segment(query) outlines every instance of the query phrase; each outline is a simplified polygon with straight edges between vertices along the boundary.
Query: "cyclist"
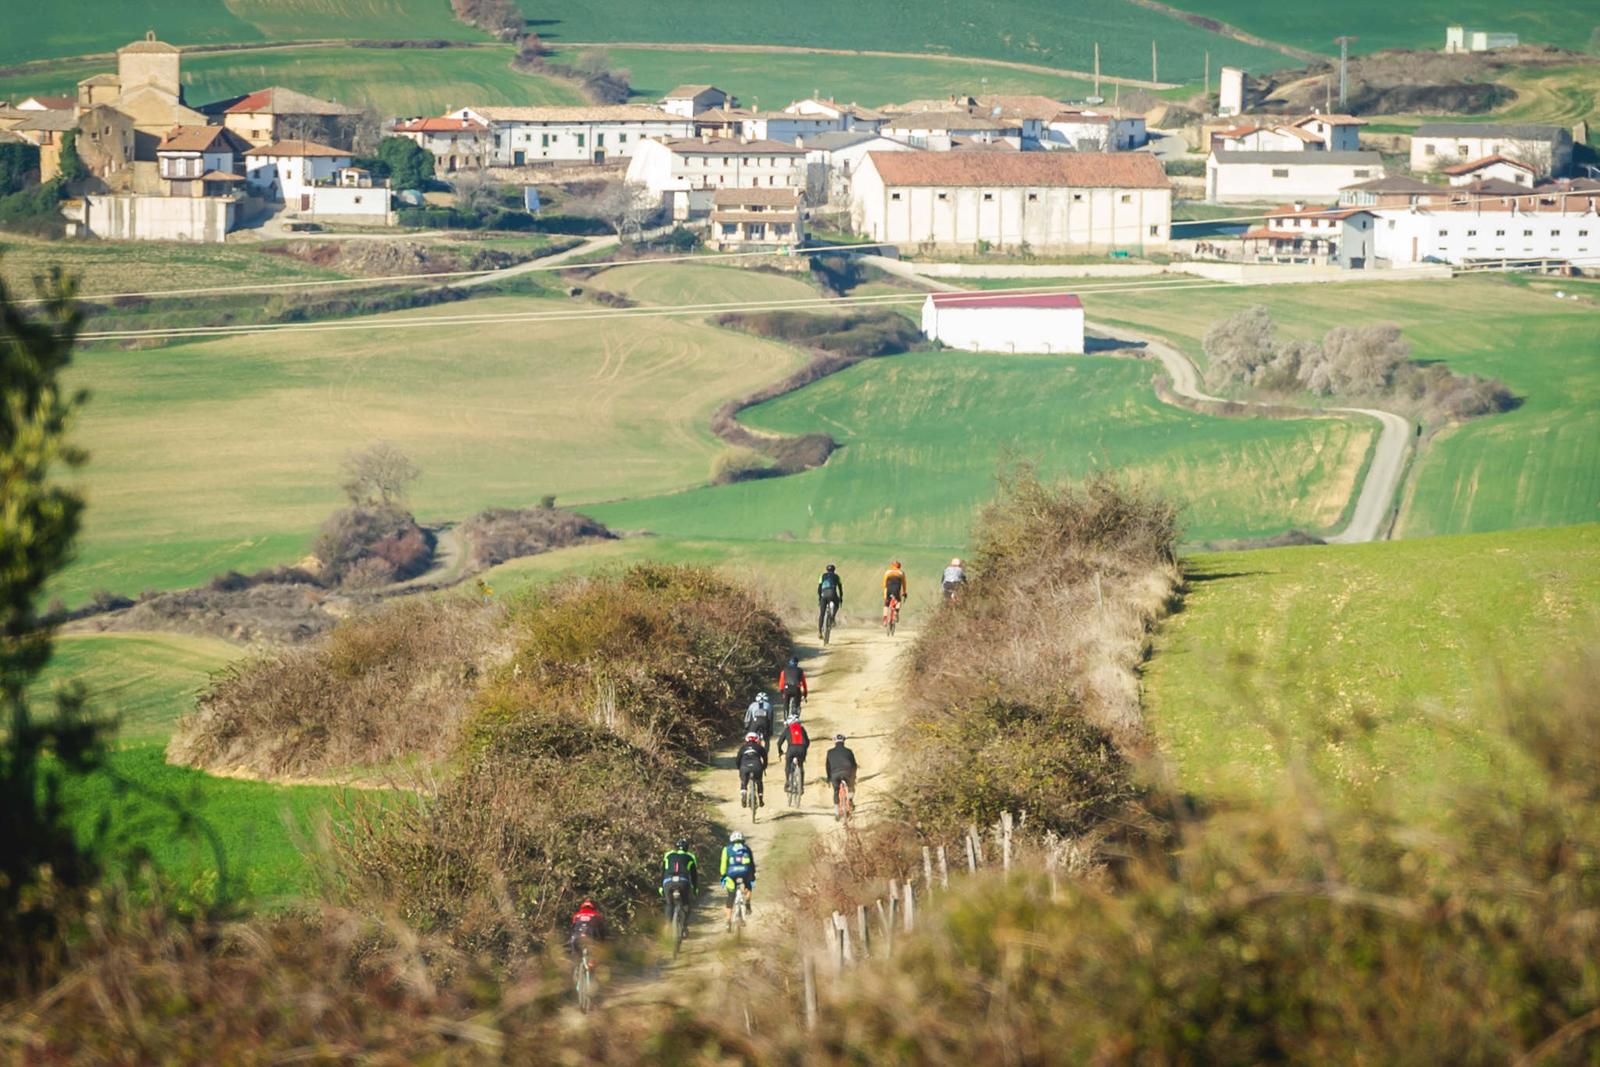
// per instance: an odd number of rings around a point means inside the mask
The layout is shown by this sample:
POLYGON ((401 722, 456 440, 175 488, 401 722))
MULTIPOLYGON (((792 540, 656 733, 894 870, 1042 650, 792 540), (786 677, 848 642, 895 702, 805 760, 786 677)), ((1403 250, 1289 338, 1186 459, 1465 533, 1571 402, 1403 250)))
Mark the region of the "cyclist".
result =
POLYGON ((834 736, 834 747, 828 751, 825 764, 825 769, 830 785, 830 791, 836 809, 835 814, 837 820, 840 816, 840 783, 847 785, 852 796, 855 792, 858 767, 855 755, 845 744, 846 738, 844 734, 839 733, 834 736))
POLYGON ((804 671, 800 666, 796 657, 791 657, 785 667, 780 673, 778 681, 778 690, 785 700, 786 717, 799 715, 801 701, 808 698, 808 682, 804 671))
POLYGON ((663 898, 666 917, 670 923, 675 900, 687 908, 698 893, 698 870, 696 857, 690 849, 688 839, 679 838, 673 848, 664 854, 662 864, 662 884, 658 891, 663 898))
POLYGON ((953 558, 943 572, 942 583, 944 593, 946 600, 954 600, 966 580, 963 561, 959 557, 953 558))
POLYGON ((802 791, 804 783, 804 766, 810 743, 809 735, 798 714, 787 717, 784 730, 780 732, 778 739, 778 754, 785 759, 785 779, 786 783, 790 774, 798 775, 802 791))
POLYGON ((835 564, 829 563, 819 581, 817 591, 819 603, 819 612, 818 631, 819 639, 823 638, 823 626, 830 603, 836 615, 842 605, 843 597, 842 579, 837 573, 835 564))
POLYGON ((764 748, 770 744, 772 729, 772 708, 770 700, 765 692, 761 692, 747 709, 744 720, 744 729, 748 732, 759 733, 764 748))
POLYGON ((580 957, 582 950, 588 943, 602 940, 604 935, 604 919, 591 899, 585 899, 577 911, 572 915, 568 945, 570 952, 575 959, 580 957))
POLYGON ((883 624, 887 626, 891 600, 895 600, 903 604, 908 599, 907 578, 900 561, 896 560, 891 562, 883 577, 884 607, 883 624))
POLYGON ((753 786, 757 793, 759 805, 764 806, 764 796, 763 777, 767 762, 767 751, 758 733, 751 731, 746 734, 745 741, 736 754, 736 763, 740 776, 740 807, 745 807, 748 798, 747 791, 753 786))
POLYGON ((723 886, 727 893, 726 904, 726 928, 731 931, 733 909, 737 885, 741 883, 746 887, 747 901, 752 897, 756 876, 756 860, 741 831, 733 831, 726 846, 722 849, 719 868, 723 886))

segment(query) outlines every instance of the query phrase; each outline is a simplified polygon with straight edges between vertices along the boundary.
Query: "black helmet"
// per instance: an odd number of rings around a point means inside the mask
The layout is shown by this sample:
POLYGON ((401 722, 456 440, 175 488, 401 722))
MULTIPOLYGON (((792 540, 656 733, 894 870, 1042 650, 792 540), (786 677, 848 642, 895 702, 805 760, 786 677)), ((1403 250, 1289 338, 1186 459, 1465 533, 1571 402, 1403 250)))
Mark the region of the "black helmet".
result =
POLYGON ((799 666, 797 657, 791 656, 786 665, 795 669, 799 666))
POLYGON ((689 846, 689 841, 685 838, 680 838, 675 842, 675 847, 677 850, 686 851, 689 846))
POLYGON ((834 564, 830 563, 831 564, 827 564, 825 570, 829 573, 835 572, 836 568, 834 564))

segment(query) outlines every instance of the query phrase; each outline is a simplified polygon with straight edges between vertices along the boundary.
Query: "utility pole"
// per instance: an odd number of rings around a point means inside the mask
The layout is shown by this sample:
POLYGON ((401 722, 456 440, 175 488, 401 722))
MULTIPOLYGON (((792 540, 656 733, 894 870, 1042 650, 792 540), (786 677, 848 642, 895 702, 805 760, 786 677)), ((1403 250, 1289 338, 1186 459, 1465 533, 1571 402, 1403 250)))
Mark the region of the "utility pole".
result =
POLYGON ((1204 51, 1204 69, 1203 94, 1206 104, 1206 113, 1210 115, 1210 93, 1209 70, 1209 50, 1204 51))
POLYGON ((1350 43, 1359 39, 1357 36, 1343 35, 1334 39, 1340 46, 1339 91, 1339 104, 1342 112, 1347 106, 1347 82, 1348 48, 1350 43))
POLYGON ((1152 82, 1159 82, 1158 71, 1157 41, 1152 38, 1152 82))
POLYGON ((1100 63, 1100 52, 1098 42, 1094 42, 1094 95, 1099 98, 1101 94, 1100 63))

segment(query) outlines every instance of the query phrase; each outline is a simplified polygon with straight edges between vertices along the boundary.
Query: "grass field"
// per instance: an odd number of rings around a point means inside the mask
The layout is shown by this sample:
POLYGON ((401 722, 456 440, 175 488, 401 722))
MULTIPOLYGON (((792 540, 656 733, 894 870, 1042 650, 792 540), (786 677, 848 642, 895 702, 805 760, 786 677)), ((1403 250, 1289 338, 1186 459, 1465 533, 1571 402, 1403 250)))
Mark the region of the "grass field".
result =
POLYGON ((1007 68, 983 61, 946 57, 882 57, 725 51, 663 50, 622 47, 606 49, 615 66, 630 70, 633 92, 640 101, 657 99, 679 84, 711 83, 737 96, 742 103, 773 109, 816 93, 869 106, 948 96, 957 93, 1036 93, 1064 100, 1081 99, 1092 91, 1092 82, 1007 68))
POLYGON ((1290 287, 1090 295, 1086 305, 1091 318, 1161 332, 1201 359, 1200 339, 1213 321, 1252 304, 1266 304, 1287 333, 1314 338, 1335 325, 1351 322, 1351 308, 1361 308, 1361 321, 1400 323, 1417 359, 1442 360, 1458 371, 1496 377, 1507 383, 1524 401, 1515 411, 1473 421, 1440 434, 1417 463, 1399 533, 1410 536, 1590 522, 1600 519, 1600 315, 1593 303, 1557 300, 1553 292, 1573 283, 1462 277, 1448 282, 1290 287), (1463 309, 1471 309, 1471 328, 1463 326, 1463 309))
POLYGON ((1342 34, 1360 35, 1352 50, 1366 52, 1387 48, 1443 48, 1446 25, 1459 24, 1472 28, 1516 32, 1524 44, 1554 44, 1581 50, 1588 44, 1597 19, 1584 16, 1582 7, 1565 0, 1537 0, 1512 7, 1485 0, 1414 0, 1404 3, 1389 3, 1382 0, 1341 0, 1336 5, 1264 4, 1256 0, 1179 0, 1172 6, 1230 23, 1264 38, 1323 53, 1337 53, 1333 39, 1342 34))
POLYGON ((109 634, 101 635, 67 635, 58 639, 50 665, 31 691, 36 699, 70 683, 83 683, 91 697, 91 706, 97 713, 116 718, 118 742, 121 746, 163 741, 170 735, 173 722, 190 707, 195 696, 213 674, 241 656, 241 648, 218 640, 173 634, 109 634))
POLYGON ((806 7, 802 16, 779 0, 750 0, 733 19, 717 5, 667 7, 630 0, 605 0, 555 9, 527 0, 521 5, 537 31, 558 46, 568 42, 634 42, 748 44, 885 51, 1006 60, 1083 71, 1093 70, 1094 43, 1100 43, 1102 72, 1149 79, 1151 40, 1159 42, 1161 80, 1175 82, 1201 79, 1207 51, 1214 69, 1223 62, 1262 72, 1294 64, 1279 52, 1247 45, 1191 25, 1181 19, 1122 0, 1096 4, 1083 0, 1014 0, 978 11, 955 0, 935 0, 918 6, 916 18, 904 18, 904 9, 884 2, 865 6, 841 0, 822 0, 806 7))
POLYGON ((1184 787, 1209 796, 1272 798, 1283 787, 1284 761, 1300 755, 1347 785, 1393 788, 1426 811, 1431 788, 1462 776, 1511 773, 1463 711, 1501 682, 1529 683, 1573 646, 1593 642, 1600 614, 1600 525, 1365 544, 1198 556, 1188 561, 1192 583, 1183 611, 1164 624, 1145 678, 1149 719, 1184 787), (1240 668, 1238 655, 1248 656, 1254 667, 1240 668))
POLYGON ((113 51, 154 29, 159 38, 175 45, 236 44, 282 40, 347 39, 415 39, 438 38, 462 41, 487 41, 489 36, 454 19, 449 5, 439 0, 116 0, 62 0, 58 3, 30 7, 25 18, 12 19, 7 33, 0 37, 0 64, 113 51))
MULTIPOLYGON (((1572 66, 1527 68, 1496 75, 1494 80, 1515 89, 1518 97, 1509 104, 1497 110, 1473 116, 1461 115, 1402 114, 1375 117, 1366 128, 1373 133, 1407 133, 1424 122, 1501 122, 1552 123, 1570 127, 1593 116, 1600 105, 1600 62, 1572 66)), ((1591 129, 1589 142, 1594 143, 1598 133, 1591 129)))
POLYGON ((82 295, 337 278, 344 275, 287 256, 270 254, 248 245, 191 244, 172 242, 44 241, 6 234, 0 238, 0 276, 20 297, 34 297, 33 278, 46 274, 51 265, 60 265, 67 273, 79 277, 82 295))
POLYGON ((605 270, 588 280, 588 286, 622 294, 642 304, 679 305, 702 305, 814 299, 821 295, 802 275, 788 276, 774 272, 758 271, 681 262, 669 264, 619 267, 605 270))
MULTIPOLYGON (((347 451, 383 439, 399 441, 424 470, 412 498, 422 518, 461 518, 490 505, 526 505, 551 492, 570 503, 657 492, 703 481, 721 444, 708 431, 709 414, 723 401, 790 373, 802 359, 794 350, 679 319, 652 319, 648 328, 613 319, 241 337, 149 350, 92 349, 80 353, 70 379, 94 392, 75 437, 92 455, 83 475, 89 506, 80 559, 53 591, 73 603, 100 588, 135 591, 200 583, 221 570, 295 560, 305 553, 317 524, 338 504, 339 461, 347 451)), ((496 298, 472 302, 471 313, 566 310, 569 302, 496 298)), ((364 319, 372 324, 461 313, 459 305, 364 319)))
MULTIPOLYGON (((510 68, 511 46, 416 50, 322 46, 245 50, 184 56, 182 66, 187 98, 194 104, 223 99, 277 84, 360 107, 373 107, 382 115, 427 115, 470 104, 572 104, 581 102, 581 95, 571 83, 517 72, 510 68)), ((43 92, 72 93, 77 80, 110 68, 108 61, 69 61, 0 78, 0 98, 43 92)))
POLYGON ((959 547, 967 533, 974 505, 989 497, 995 469, 1007 453, 1038 459, 1048 474, 1080 476, 1099 467, 1118 467, 1185 502, 1189 537, 1199 540, 1271 534, 1293 525, 1319 530, 1338 523, 1370 443, 1371 433, 1338 420, 1286 421, 1220 419, 1188 414, 1157 402, 1151 390, 1149 364, 1105 357, 1022 357, 945 351, 875 359, 745 413, 752 427, 783 433, 826 431, 844 446, 824 467, 795 476, 602 505, 591 512, 617 527, 648 529, 674 538, 791 539, 820 542, 959 547))

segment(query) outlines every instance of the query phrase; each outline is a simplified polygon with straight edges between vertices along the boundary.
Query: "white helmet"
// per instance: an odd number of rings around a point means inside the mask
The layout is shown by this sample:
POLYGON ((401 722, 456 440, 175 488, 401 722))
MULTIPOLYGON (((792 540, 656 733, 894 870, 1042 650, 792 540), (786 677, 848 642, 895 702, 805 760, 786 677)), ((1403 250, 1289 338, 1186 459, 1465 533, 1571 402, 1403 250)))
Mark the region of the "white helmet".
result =
POLYGON ((785 717, 785 725, 793 724, 800 721, 800 716, 794 712, 785 717))
POLYGON ((959 567, 963 566, 962 559, 958 557, 956 558, 952 558, 950 565, 952 566, 959 567))
POLYGON ((744 839, 742 832, 735 830, 729 835, 729 844, 742 843, 744 839))
POLYGON ((770 697, 764 692, 758 692, 756 699, 756 703, 763 705, 770 705, 770 697))

